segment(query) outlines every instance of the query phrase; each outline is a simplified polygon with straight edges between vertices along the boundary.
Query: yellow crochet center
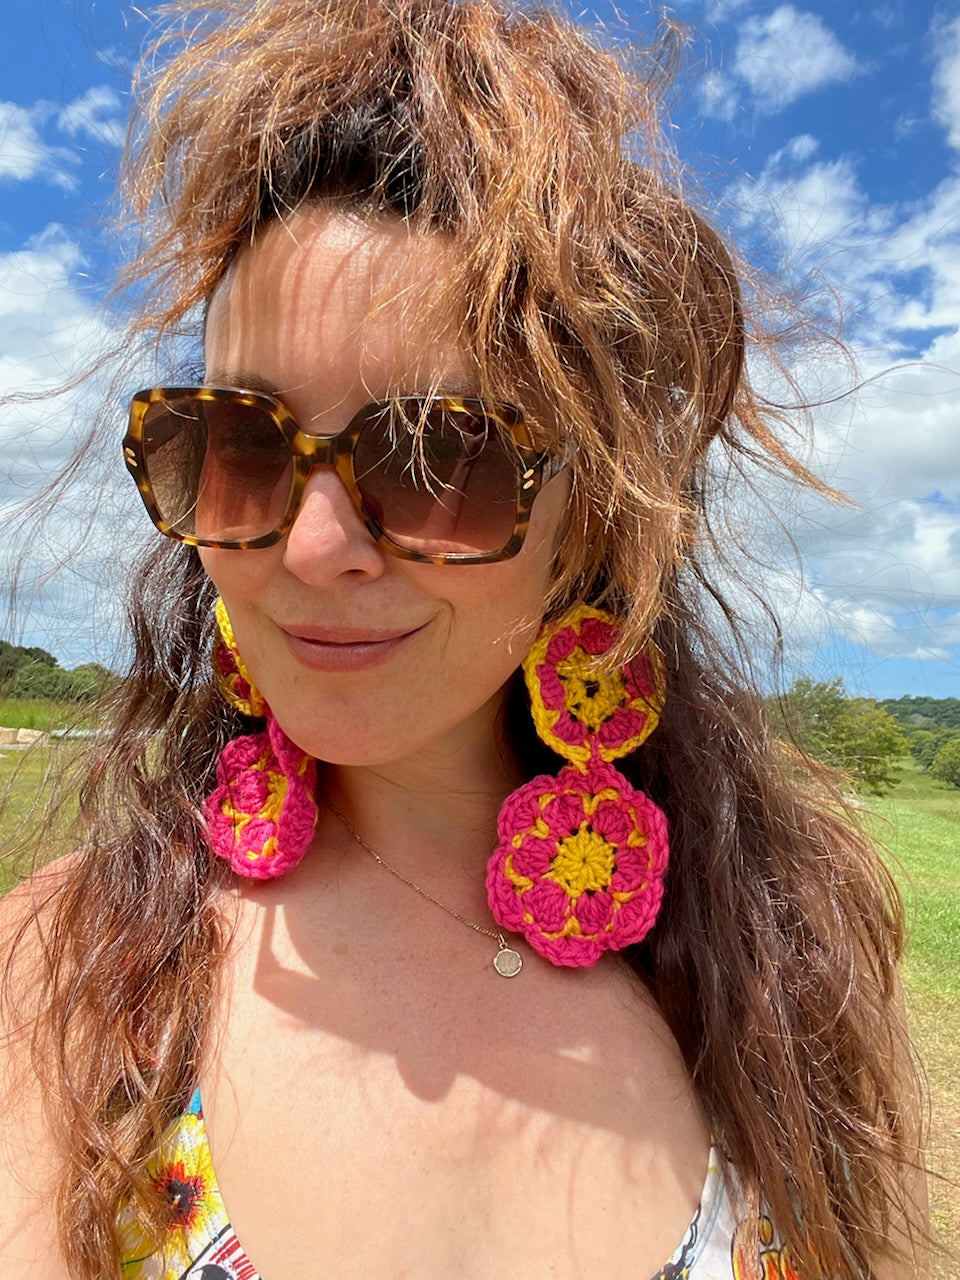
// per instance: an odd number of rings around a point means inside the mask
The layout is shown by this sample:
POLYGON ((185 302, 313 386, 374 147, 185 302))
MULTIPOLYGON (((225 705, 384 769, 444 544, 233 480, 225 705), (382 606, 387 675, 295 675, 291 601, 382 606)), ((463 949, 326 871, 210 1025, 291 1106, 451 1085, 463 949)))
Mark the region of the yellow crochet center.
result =
POLYGON ((616 672, 601 679, 597 676, 596 660, 578 649, 567 659, 557 663, 557 673, 565 688, 567 705, 576 718, 592 732, 596 732, 621 707, 628 701, 625 683, 620 673, 616 672))
POLYGON ((585 824, 576 833, 558 843, 558 851, 551 868, 544 878, 556 882, 572 900, 577 900, 585 891, 600 891, 608 889, 615 869, 615 847, 585 824))

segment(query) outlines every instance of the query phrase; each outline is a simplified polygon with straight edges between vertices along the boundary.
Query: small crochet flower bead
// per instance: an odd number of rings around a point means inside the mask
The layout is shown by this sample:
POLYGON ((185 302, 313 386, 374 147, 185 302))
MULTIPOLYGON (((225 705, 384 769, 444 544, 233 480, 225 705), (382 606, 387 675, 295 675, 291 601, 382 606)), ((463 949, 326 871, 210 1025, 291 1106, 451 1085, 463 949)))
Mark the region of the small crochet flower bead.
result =
POLYGON ((668 855, 667 822, 663 812, 611 765, 596 760, 586 770, 567 765, 557 776, 540 775, 510 795, 499 813, 499 845, 488 865, 487 890, 492 911, 500 927, 523 934, 531 946, 557 966, 593 966, 604 952, 640 942, 652 927, 661 903, 668 855))
POLYGON ((546 627, 523 663, 531 701, 531 711, 539 736, 552 749, 571 762, 586 766, 596 751, 607 762, 635 750, 656 727, 664 699, 663 663, 653 647, 619 670, 599 675, 597 661, 615 645, 620 629, 609 613, 581 604, 558 621, 546 627))
POLYGON ((310 846, 316 825, 316 761, 304 753, 285 735, 273 716, 269 718, 265 732, 233 738, 223 749, 217 765, 218 785, 205 802, 203 808, 209 844, 216 855, 229 861, 235 872, 254 879, 275 878, 298 864, 310 846))
POLYGON ((237 649, 230 621, 222 599, 217 598, 215 614, 218 630, 212 653, 212 662, 214 674, 218 687, 225 701, 243 714, 256 717, 269 715, 269 708, 254 684, 244 662, 237 649))

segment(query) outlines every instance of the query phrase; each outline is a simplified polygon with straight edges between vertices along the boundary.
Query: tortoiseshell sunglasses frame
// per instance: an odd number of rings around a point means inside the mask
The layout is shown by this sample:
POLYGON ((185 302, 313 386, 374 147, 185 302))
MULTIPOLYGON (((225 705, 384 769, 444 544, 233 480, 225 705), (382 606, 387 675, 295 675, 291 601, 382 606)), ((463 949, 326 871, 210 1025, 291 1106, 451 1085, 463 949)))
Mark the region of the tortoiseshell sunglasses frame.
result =
POLYGON ((132 396, 128 430, 123 441, 123 459, 139 490, 148 515, 160 533, 188 545, 225 549, 256 549, 270 546, 279 541, 294 523, 309 473, 317 464, 333 468, 346 489, 357 512, 372 536, 400 558, 430 564, 469 564, 492 563, 513 558, 521 549, 529 526, 534 500, 544 484, 565 468, 567 462, 535 449, 519 409, 506 405, 494 407, 482 400, 451 396, 410 396, 372 402, 362 408, 339 433, 319 436, 304 432, 281 400, 264 392, 219 386, 151 387, 132 396), (357 483, 353 459, 356 445, 364 426, 394 404, 438 405, 454 412, 478 413, 512 437, 517 456, 516 511, 512 535, 500 549, 481 552, 427 553, 397 544, 367 509, 357 483), (164 401, 187 398, 203 402, 233 403, 255 407, 269 414, 289 446, 295 471, 284 515, 272 531, 254 538, 229 540, 209 539, 179 532, 161 514, 151 485, 143 450, 143 424, 150 406, 164 401))

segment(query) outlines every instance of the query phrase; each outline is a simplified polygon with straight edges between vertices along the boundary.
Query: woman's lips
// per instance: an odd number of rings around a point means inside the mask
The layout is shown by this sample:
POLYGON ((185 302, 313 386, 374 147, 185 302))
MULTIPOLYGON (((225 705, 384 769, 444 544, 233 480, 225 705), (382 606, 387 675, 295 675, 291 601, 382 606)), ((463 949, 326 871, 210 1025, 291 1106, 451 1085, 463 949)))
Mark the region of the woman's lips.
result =
POLYGON ((376 631, 338 628, 305 627, 280 628, 291 654, 301 664, 313 670, 325 672, 346 672, 363 670, 386 660, 423 627, 418 627, 411 630, 376 631))

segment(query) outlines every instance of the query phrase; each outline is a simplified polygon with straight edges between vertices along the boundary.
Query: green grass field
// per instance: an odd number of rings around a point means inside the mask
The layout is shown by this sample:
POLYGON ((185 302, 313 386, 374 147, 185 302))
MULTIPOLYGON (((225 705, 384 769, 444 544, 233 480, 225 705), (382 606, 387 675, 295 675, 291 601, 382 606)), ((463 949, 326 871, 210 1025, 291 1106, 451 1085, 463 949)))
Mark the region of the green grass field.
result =
MULTIPOLYGON (((931 1198, 935 1227, 960 1255, 960 1127, 960 791, 909 767, 891 796, 870 801, 867 822, 876 838, 886 847, 891 868, 904 897, 910 927, 904 974, 912 1032, 926 1069, 931 1097, 928 1161, 932 1170, 953 1180, 953 1187, 931 1178, 931 1198)), ((45 777, 58 777, 77 748, 76 742, 47 744, 24 755, 19 749, 0 749, 0 796, 6 794, 7 804, 0 816, 0 851, 32 826, 31 809, 45 777)), ((935 1268, 934 1280, 959 1280, 960 1262, 944 1260, 935 1268)), ((0 891, 11 885, 13 870, 0 861, 0 891)), ((53 857, 62 849, 55 843, 46 853, 53 857)))
POLYGON ((11 728, 22 728, 48 730, 67 726, 92 727, 93 721, 90 713, 83 704, 37 699, 20 699, 0 698, 0 726, 11 728))
MULTIPOLYGON (((77 751, 80 744, 70 740, 59 742, 43 742, 31 747, 0 747, 0 855, 8 854, 10 850, 29 841, 30 830, 39 826, 39 819, 45 800, 77 751)), ((18 875, 20 868, 0 859, 0 894, 9 888, 18 875)), ((58 842, 55 836, 53 846, 44 851, 44 861, 50 860, 68 851, 68 843, 63 837, 58 842)))
MULTIPOLYGON (((931 1097, 928 1161, 932 1171, 953 1179, 954 1187, 931 1179, 930 1193, 935 1226, 954 1249, 960 1251, 960 1110, 960 789, 938 782, 910 764, 892 795, 869 801, 873 817, 867 822, 874 836, 889 852, 888 862, 904 898, 908 924, 908 942, 903 970, 913 1037, 923 1059, 931 1097)), ((937 1280, 956 1280, 960 1275, 960 1260, 939 1262, 934 1274, 937 1280)))

